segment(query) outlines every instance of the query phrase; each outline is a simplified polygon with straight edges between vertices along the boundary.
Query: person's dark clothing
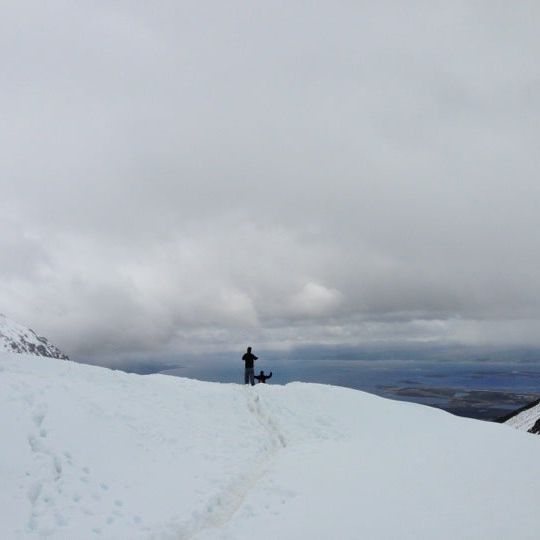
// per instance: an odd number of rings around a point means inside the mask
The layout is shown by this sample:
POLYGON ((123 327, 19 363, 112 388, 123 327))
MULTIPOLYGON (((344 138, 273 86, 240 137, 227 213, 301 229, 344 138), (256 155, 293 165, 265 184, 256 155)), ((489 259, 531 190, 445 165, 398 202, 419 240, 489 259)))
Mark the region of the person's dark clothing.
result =
POLYGON ((244 381, 246 385, 249 382, 252 386, 255 384, 254 375, 254 361, 257 360, 257 357, 251 353, 251 348, 248 348, 247 352, 243 355, 242 359, 245 363, 245 370, 244 381))
POLYGON ((271 378, 272 376, 272 372, 271 372, 267 375, 264 374, 264 371, 261 371, 259 375, 255 375, 255 377, 253 377, 259 381, 259 383, 265 383, 267 379, 271 378))
POLYGON ((246 384, 250 383, 252 386, 255 385, 254 376, 254 368, 246 368, 245 371, 244 379, 244 383, 246 384))
POLYGON ((242 359, 245 363, 245 368, 248 369, 250 368, 254 368, 254 361, 258 358, 250 352, 246 352, 243 356, 242 359))

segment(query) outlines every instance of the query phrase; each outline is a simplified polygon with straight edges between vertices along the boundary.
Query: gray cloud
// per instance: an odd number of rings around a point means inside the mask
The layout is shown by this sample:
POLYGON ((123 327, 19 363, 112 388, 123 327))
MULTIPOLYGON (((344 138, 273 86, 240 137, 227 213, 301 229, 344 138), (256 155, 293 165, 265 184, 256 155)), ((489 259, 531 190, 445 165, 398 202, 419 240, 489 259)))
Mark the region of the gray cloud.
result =
POLYGON ((287 2, 237 3, 163 2, 154 3, 24 2, 4 7, 0 25, 0 45, 3 73, 0 140, 1 182, 2 311, 51 335, 73 355, 234 347, 247 341, 270 345, 409 340, 528 343, 540 342, 539 159, 537 149, 540 122, 539 11, 537 3, 466 2, 417 4, 340 2, 325 6, 287 2))

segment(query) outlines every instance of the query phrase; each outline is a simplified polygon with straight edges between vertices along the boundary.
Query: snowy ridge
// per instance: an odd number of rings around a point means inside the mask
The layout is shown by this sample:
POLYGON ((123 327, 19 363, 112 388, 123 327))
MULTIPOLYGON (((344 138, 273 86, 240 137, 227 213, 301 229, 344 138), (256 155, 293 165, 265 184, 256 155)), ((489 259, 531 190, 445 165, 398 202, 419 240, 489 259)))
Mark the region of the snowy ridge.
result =
POLYGON ((38 335, 34 331, 19 324, 11 320, 4 315, 0 313, 0 352, 4 351, 22 353, 28 353, 36 355, 68 360, 68 356, 66 355, 44 337, 38 335))
POLYGON ((537 400, 527 407, 519 410, 516 414, 507 419, 504 423, 519 430, 525 431, 536 434, 540 434, 540 400, 537 400))
POLYGON ((163 375, 137 375, 28 355, 0 354, 0 424, 4 430, 0 463, 0 538, 104 539, 247 540, 357 538, 382 539, 536 539, 540 521, 537 506, 540 478, 537 472, 540 440, 501 425, 455 417, 442 411, 413 404, 396 402, 349 389, 314 384, 258 385, 253 388, 235 384, 209 383, 163 375))

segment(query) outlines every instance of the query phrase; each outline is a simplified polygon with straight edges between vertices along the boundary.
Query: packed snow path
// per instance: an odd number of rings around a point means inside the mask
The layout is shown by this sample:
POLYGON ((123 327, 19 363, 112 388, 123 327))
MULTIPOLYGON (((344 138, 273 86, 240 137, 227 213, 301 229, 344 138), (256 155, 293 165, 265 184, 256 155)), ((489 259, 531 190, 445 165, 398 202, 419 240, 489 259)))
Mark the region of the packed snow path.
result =
POLYGON ((540 523, 536 500, 540 491, 539 438, 504 426, 459 418, 431 408, 387 400, 353 390, 313 384, 292 383, 286 386, 217 384, 160 375, 140 376, 57 360, 5 353, 0 356, 0 421, 2 436, 0 460, 0 539, 197 539, 361 539, 537 539, 540 523))

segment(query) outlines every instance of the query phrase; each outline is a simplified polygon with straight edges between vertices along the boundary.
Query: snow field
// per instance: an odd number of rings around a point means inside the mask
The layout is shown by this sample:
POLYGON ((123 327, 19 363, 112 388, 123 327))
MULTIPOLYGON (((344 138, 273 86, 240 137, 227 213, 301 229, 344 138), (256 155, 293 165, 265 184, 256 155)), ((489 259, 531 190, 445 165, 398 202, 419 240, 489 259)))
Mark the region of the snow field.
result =
POLYGON ((141 376, 58 360, 3 353, 0 357, 0 413, 3 438, 0 457, 0 538, 117 539, 317 539, 394 539, 536 539, 540 523, 536 502, 540 487, 538 438, 500 425, 458 418, 435 409, 383 399, 353 390, 321 385, 294 383, 285 386, 216 384, 160 375, 141 376))

